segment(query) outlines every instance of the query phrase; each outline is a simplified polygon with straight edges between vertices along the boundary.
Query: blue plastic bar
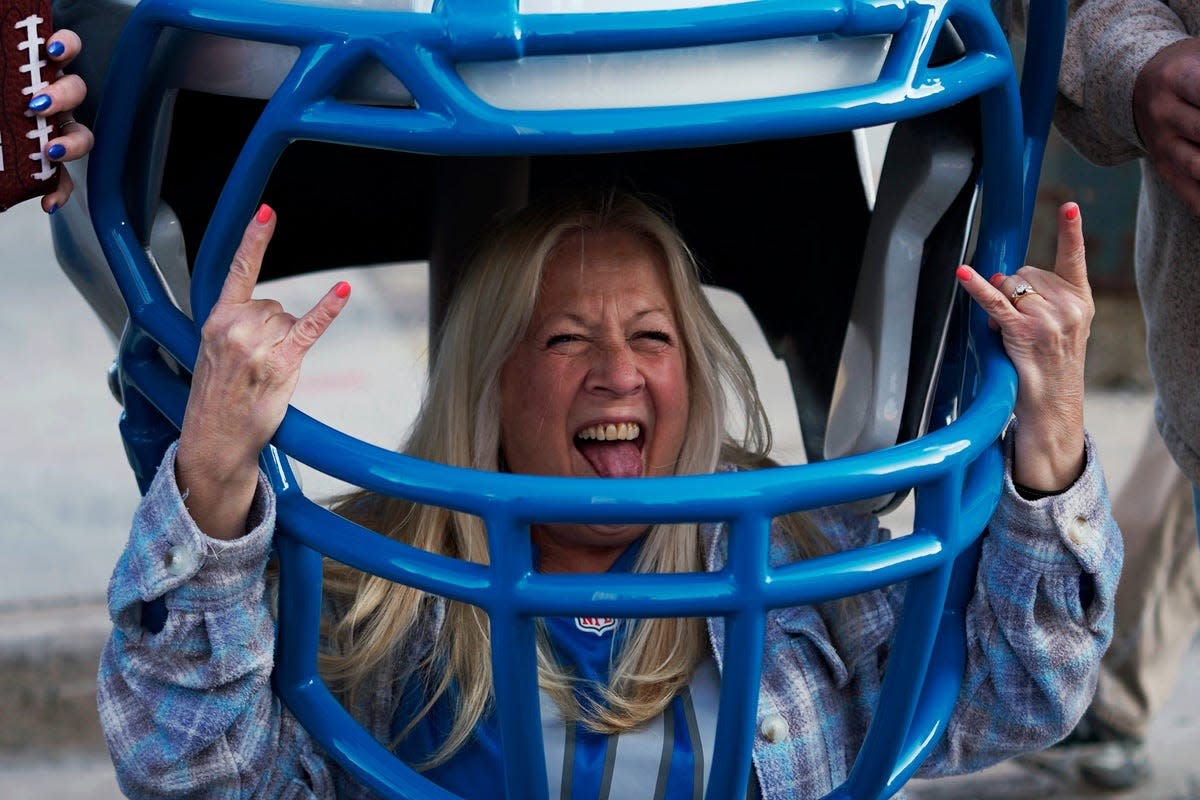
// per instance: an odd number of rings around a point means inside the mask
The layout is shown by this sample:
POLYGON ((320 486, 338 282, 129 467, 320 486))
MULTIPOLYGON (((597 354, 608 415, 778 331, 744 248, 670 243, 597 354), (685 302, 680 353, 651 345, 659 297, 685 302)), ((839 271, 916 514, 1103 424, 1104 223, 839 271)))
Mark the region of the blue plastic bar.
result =
POLYGON ((1022 112, 1026 145, 1024 153, 1024 193, 1025 205, 1020 234, 1022 242, 1028 242, 1030 233, 1040 171, 1057 95, 1057 77, 1059 73, 1067 15, 1067 3, 1046 1, 1029 3, 1027 29, 1037 35, 1036 46, 1026 47, 1023 69, 1023 75, 1040 77, 1022 81, 1022 112), (1054 80, 1047 79, 1052 75, 1054 80))
POLYGON ((368 734, 333 697, 323 683, 314 677, 321 606, 321 562, 318 554, 293 542, 286 534, 286 523, 281 522, 276 544, 280 565, 280 595, 288 598, 286 613, 290 621, 280 625, 277 646, 287 658, 277 658, 272 680, 277 693, 286 698, 290 710, 300 719, 320 720, 331 732, 318 738, 327 752, 383 797, 419 797, 431 800, 453 800, 455 796, 411 770, 368 734))
POLYGON ((432 14, 345 6, 324 6, 267 0, 239 3, 226 0, 156 0, 153 8, 138 11, 149 25, 163 25, 267 42, 302 45, 339 42, 354 38, 371 38, 381 42, 395 38, 427 49, 444 51, 458 61, 496 60, 526 56, 693 46, 821 34, 852 36, 894 33, 905 24, 911 8, 939 6, 939 2, 920 3, 901 0, 757 0, 751 4, 734 4, 640 12, 519 15, 512 0, 440 0, 432 14))
POLYGON ((524 613, 509 598, 534 574, 532 541, 528 530, 510 517, 494 517, 486 519, 489 540, 490 569, 496 583, 508 591, 493 594, 489 611, 495 700, 500 729, 506 797, 526 797, 532 800, 547 800, 548 792, 537 680, 535 619, 524 613))
MULTIPOLYGON (((876 708, 865 740, 847 783, 854 797, 879 797, 893 774, 905 771, 905 763, 914 761, 908 752, 919 746, 934 732, 920 731, 922 738, 914 743, 910 733, 920 694, 910 687, 924 687, 935 641, 927 632, 938 630, 942 622, 946 589, 954 562, 943 562, 939 567, 909 581, 906 588, 905 604, 893 638, 879 703, 876 708)), ((962 472, 953 472, 936 483, 922 486, 914 524, 918 529, 932 525, 943 526, 946 531, 958 530, 958 499, 962 490, 962 472)), ((933 715, 934 726, 944 724, 950 706, 933 715)))
POLYGON ((738 609, 723 616, 724 642, 721 676, 721 686, 712 765, 705 800, 743 797, 750 778, 751 754, 757 715, 746 711, 757 708, 765 637, 765 606, 763 593, 769 577, 768 560, 771 521, 769 517, 748 514, 733 521, 729 531, 728 561, 723 571, 733 580, 738 609))
MULTIPOLYGON (((584 605, 596 614, 618 617, 706 616, 731 612, 741 609, 737 585, 730 583, 723 573, 595 575, 585 583, 569 576, 533 574, 511 587, 494 584, 484 567, 424 552, 364 530, 332 514, 326 520, 330 528, 312 527, 314 504, 295 495, 280 499, 279 514, 296 526, 292 538, 343 563, 421 590, 478 605, 490 611, 503 602, 524 615, 571 615, 584 605)), ((780 608, 822 602, 900 582, 944 563, 962 550, 947 547, 938 534, 920 529, 908 536, 851 551, 830 554, 772 570, 770 585, 762 591, 765 608, 780 608)))

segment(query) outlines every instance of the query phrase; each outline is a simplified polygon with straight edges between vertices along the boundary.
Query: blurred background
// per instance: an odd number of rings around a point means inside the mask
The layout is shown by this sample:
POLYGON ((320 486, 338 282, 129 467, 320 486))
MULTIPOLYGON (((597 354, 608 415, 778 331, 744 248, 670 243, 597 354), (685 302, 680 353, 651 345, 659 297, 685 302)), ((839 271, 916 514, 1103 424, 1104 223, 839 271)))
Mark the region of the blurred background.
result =
MULTIPOLYGON (((123 545, 138 493, 117 432, 118 405, 107 389, 106 375, 115 350, 106 333, 57 266, 45 217, 32 201, 0 215, 0 274, 9 289, 1 318, 0 371, 13 382, 0 397, 4 455, 0 463, 0 796, 6 798, 119 798, 93 708, 96 665, 108 627, 103 598, 110 572, 123 545)), ((1085 164, 1056 136, 1049 145, 1029 262, 1042 266, 1053 262, 1055 207, 1071 198, 1083 207, 1097 311, 1088 366, 1088 416, 1112 485, 1119 485, 1149 425, 1152 391, 1144 356, 1144 333, 1131 269, 1138 176, 1136 165, 1102 171, 1085 164)), ((425 273, 420 264, 320 273, 271 285, 269 293, 294 312, 302 311, 332 283, 347 278, 355 289, 350 306, 311 355, 295 399, 298 407, 362 438, 394 448, 418 406, 426 363, 425 273)), ((737 297, 721 291, 713 299, 749 351, 774 423, 783 461, 802 453, 787 378, 737 297)), ((1155 730, 1156 757, 1178 765, 1164 772, 1156 787, 1130 797, 1200 797, 1200 781, 1186 755, 1200 750, 1200 702, 1188 676, 1186 701, 1155 730)), ((917 790, 927 797, 1067 797, 1076 791, 1051 777, 1003 768, 994 776, 969 785, 936 783, 917 790)), ((302 476, 311 494, 326 495, 339 488, 319 475, 302 476)), ((1199 658, 1183 673, 1194 677, 1199 658)), ((903 530, 903 508, 894 524, 903 530)))

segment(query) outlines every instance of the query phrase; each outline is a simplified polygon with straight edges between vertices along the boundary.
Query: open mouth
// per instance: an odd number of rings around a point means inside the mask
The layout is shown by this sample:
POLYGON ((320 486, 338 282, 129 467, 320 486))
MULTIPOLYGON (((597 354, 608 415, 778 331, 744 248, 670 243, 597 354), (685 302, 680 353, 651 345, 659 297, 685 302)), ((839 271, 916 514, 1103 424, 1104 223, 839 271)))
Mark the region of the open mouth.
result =
POLYGON ((642 451, 645 441, 643 426, 636 422, 623 421, 598 423, 581 428, 574 436, 574 445, 600 477, 641 477, 643 473, 642 451))

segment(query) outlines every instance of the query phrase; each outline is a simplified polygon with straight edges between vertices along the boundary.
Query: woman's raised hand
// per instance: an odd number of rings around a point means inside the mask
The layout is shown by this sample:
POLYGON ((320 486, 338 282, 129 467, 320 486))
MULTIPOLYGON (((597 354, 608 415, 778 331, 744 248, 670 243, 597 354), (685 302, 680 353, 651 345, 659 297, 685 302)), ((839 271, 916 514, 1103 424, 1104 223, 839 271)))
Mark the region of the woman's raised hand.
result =
POLYGON ((993 327, 1000 331, 1005 349, 1017 370, 1019 384, 1015 411, 1017 418, 1013 480, 1020 485, 1041 491, 1059 491, 1069 487, 1083 470, 1085 457, 1083 406, 1084 390, 1084 359, 1094 308, 1087 273, 1081 218, 1078 205, 1069 202, 1059 208, 1056 258, 1053 272, 1025 265, 1012 276, 994 275, 989 282, 967 266, 960 267, 957 274, 965 290, 985 309, 993 327))
POLYGON ((222 289, 201 332, 201 342, 176 456, 176 478, 191 516, 201 530, 213 538, 230 539, 242 536, 257 484, 258 456, 280 425, 295 388, 303 358, 344 307, 349 298, 349 285, 342 281, 328 291, 309 312, 298 318, 286 312, 277 301, 252 299, 262 261, 277 220, 269 206, 263 205, 246 229, 222 289))

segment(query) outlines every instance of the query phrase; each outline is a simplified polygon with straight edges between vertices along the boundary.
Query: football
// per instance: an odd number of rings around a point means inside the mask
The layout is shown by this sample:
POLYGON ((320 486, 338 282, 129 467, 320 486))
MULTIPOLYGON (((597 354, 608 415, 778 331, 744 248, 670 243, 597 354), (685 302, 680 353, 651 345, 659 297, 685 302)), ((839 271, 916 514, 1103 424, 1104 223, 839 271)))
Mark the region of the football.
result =
POLYGON ((59 168, 44 155, 44 149, 55 128, 47 118, 37 116, 28 111, 29 100, 44 89, 55 76, 56 68, 50 63, 45 51, 46 42, 53 31, 50 13, 50 0, 5 0, 0 7, 0 211, 26 199, 47 194, 58 185, 59 168))

